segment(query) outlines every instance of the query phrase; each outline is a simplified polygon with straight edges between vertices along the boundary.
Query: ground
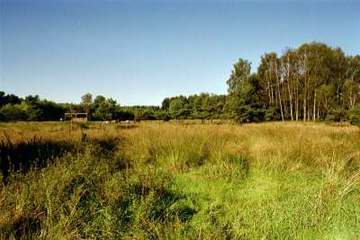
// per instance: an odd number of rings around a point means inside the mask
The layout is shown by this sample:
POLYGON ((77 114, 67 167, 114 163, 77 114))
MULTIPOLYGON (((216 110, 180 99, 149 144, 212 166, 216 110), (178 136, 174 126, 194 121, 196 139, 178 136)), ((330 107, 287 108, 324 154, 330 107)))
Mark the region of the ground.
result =
POLYGON ((0 123, 1 144, 0 233, 0 238, 11 239, 359 239, 360 233, 360 129, 353 126, 321 123, 268 123, 239 125, 219 121, 215 123, 194 121, 162 122, 155 121, 132 124, 71 123, 0 123))

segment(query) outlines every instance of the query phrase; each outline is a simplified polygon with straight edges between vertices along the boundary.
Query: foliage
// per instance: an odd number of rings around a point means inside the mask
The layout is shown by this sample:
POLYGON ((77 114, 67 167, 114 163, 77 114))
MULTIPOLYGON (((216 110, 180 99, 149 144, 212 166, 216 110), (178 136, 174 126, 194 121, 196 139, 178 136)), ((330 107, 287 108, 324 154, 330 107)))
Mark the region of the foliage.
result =
POLYGON ((97 96, 95 99, 94 104, 95 105, 94 108, 95 108, 93 116, 95 120, 111 120, 115 117, 117 110, 117 104, 115 100, 111 99, 112 98, 107 99, 104 97, 97 96))
POLYGON ((5 121, 25 120, 27 119, 26 113, 24 109, 24 106, 20 104, 5 104, 0 110, 3 117, 5 121))
POLYGON ((294 49, 286 49, 281 56, 272 52, 263 54, 257 71, 252 73, 250 62, 241 58, 235 63, 227 81, 228 89, 227 95, 220 95, 203 93, 187 96, 165 97, 160 106, 121 106, 113 99, 99 95, 94 98, 89 92, 83 95, 79 104, 58 104, 45 100, 40 99, 39 96, 28 96, 23 99, 11 94, 0 93, 0 121, 28 120, 33 121, 58 120, 63 117, 65 112, 87 112, 90 120, 129 120, 212 119, 233 119, 239 122, 255 122, 281 120, 301 121, 339 121, 350 120, 348 112, 360 103, 360 55, 348 56, 339 48, 333 48, 322 43, 313 42, 304 44, 294 49))
POLYGON ((350 121, 351 124, 355 125, 360 126, 360 104, 357 105, 353 108, 348 111, 348 117, 350 121))
POLYGON ((5 121, 27 120, 32 121, 45 121, 58 120, 64 116, 64 110, 62 106, 53 102, 45 100, 40 100, 39 96, 33 96, 29 95, 23 100, 16 104, 8 103, 0 108, 0 111, 2 116, 2 120, 5 121))
POLYGON ((5 94, 5 92, 1 91, 0 92, 0 107, 1 107, 7 104, 17 104, 21 103, 21 99, 17 96, 13 94, 5 94))

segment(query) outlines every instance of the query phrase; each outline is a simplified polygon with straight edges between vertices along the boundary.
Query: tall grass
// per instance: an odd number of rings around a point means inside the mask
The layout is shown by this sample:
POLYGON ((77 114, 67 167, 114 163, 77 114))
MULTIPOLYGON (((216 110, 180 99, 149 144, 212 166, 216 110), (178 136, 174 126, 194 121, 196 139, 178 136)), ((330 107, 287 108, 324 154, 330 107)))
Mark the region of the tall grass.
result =
POLYGON ((30 160, 39 156, 50 161, 40 167, 28 163, 26 171, 16 168, 2 169, 8 179, 2 183, 0 191, 0 238, 5 239, 357 239, 360 235, 360 130, 350 126, 334 126, 317 123, 273 123, 240 125, 224 124, 176 123, 149 122, 130 126, 93 124, 72 126, 65 123, 21 123, 0 125, 0 130, 3 134, 0 154, 2 162, 27 161, 15 153, 26 146, 34 150, 28 156, 30 160), (64 151, 44 154, 35 151, 46 143, 61 144, 64 140, 72 145, 64 151), (41 141, 29 141, 35 137, 41 141))

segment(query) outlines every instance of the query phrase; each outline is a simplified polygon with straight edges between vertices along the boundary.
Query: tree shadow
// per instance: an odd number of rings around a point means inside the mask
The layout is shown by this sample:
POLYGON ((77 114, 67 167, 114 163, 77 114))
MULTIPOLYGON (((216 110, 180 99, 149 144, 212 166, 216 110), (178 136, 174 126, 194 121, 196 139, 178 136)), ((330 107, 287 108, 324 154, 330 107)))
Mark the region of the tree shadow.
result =
POLYGON ((40 218, 32 217, 21 216, 21 217, 13 221, 12 223, 8 224, 0 225, 0 238, 3 239, 12 239, 10 238, 19 239, 31 239, 30 235, 31 236, 34 236, 40 233, 41 223, 40 218))
POLYGON ((23 173, 27 173, 31 168, 44 168, 56 158, 61 156, 66 153, 74 149, 74 144, 69 142, 61 141, 43 140, 40 138, 35 137, 31 139, 23 142, 13 144, 10 140, 4 141, 0 141, 0 169, 3 176, 3 180, 6 184, 11 171, 19 171, 23 173))

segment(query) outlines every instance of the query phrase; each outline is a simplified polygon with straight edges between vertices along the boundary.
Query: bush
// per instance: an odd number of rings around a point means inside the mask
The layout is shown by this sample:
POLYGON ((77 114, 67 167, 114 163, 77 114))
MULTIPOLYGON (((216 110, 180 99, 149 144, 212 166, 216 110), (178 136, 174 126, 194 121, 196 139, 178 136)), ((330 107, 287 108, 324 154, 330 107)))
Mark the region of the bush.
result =
POLYGON ((118 120, 122 121, 127 120, 134 120, 134 114, 132 112, 123 110, 118 111, 115 115, 115 118, 118 120))
POLYGON ((0 111, 0 121, 5 121, 6 119, 4 114, 0 111))
POLYGON ((350 121, 351 124, 353 125, 360 126, 360 104, 357 105, 353 108, 347 112, 347 116, 350 121))
POLYGON ((23 120, 27 120, 27 116, 25 111, 22 109, 20 104, 14 104, 16 105, 9 104, 7 104, 1 108, 0 111, 0 115, 2 115, 4 121, 10 121, 23 120))
POLYGON ((266 109, 265 113, 264 118, 265 121, 269 121, 280 120, 281 118, 281 117, 278 110, 276 108, 272 107, 271 107, 267 109, 266 109))
POLYGON ((346 118, 346 113, 344 109, 340 108, 336 108, 332 109, 328 114, 327 113, 326 120, 330 121, 341 122, 339 121, 344 121, 346 118))
POLYGON ((165 111, 157 111, 159 112, 155 112, 155 116, 157 120, 160 120, 167 121, 171 120, 171 118, 169 114, 165 111))
POLYGON ((265 110, 263 109, 258 108, 254 108, 248 105, 243 105, 238 108, 236 112, 236 121, 241 123, 252 122, 260 122, 264 120, 265 114, 265 110))

